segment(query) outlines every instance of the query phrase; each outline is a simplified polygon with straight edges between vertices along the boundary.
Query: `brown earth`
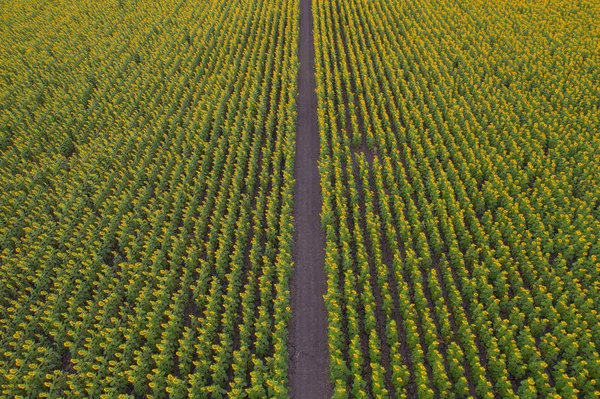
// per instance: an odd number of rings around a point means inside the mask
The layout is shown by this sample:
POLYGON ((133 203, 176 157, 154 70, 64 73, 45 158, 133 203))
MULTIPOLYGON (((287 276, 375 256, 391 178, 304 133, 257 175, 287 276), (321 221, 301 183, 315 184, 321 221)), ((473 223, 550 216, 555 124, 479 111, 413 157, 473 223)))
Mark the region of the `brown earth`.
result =
POLYGON ((291 302, 292 316, 289 339, 289 365, 290 397, 297 399, 305 398, 310 399, 328 398, 332 396, 332 389, 329 379, 329 361, 327 331, 327 314, 323 298, 326 291, 326 278, 324 268, 324 254, 325 240, 320 221, 320 212, 322 202, 318 167, 319 151, 319 135, 317 119, 317 103, 314 60, 315 54, 312 28, 313 24, 311 6, 311 0, 300 0, 299 76, 298 85, 299 94, 297 106, 298 111, 295 171, 294 214, 295 226, 294 269, 291 282, 291 302))

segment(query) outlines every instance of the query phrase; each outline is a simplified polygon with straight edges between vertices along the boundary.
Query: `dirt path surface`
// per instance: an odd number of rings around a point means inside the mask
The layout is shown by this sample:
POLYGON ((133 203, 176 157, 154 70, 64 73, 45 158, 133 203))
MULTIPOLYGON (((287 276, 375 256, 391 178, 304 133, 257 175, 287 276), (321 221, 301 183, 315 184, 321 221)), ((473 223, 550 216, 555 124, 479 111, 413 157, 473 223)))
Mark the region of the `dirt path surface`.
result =
POLYGON ((295 230, 294 268, 291 284, 291 297, 292 319, 290 326, 289 355, 290 396, 295 399, 317 399, 332 397, 332 389, 329 380, 329 361, 327 337, 327 314, 323 298, 326 291, 326 278, 324 268, 324 253, 325 239, 320 222, 321 199, 320 178, 317 164, 319 156, 319 136, 317 118, 317 98, 315 90, 313 26, 311 6, 311 0, 300 0, 299 87, 295 176, 294 210, 295 230))

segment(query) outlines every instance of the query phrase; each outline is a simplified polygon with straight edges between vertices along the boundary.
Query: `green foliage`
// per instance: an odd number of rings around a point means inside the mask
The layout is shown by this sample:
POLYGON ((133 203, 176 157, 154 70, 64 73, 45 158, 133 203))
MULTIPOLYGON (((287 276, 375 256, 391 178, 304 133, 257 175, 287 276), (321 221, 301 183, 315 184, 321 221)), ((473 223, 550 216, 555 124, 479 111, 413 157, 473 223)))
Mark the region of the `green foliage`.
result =
POLYGON ((0 397, 61 397, 80 398, 287 397, 287 323, 290 315, 288 282, 291 272, 293 167, 295 142, 298 12, 297 0, 212 2, 133 2, 107 0, 91 4, 81 1, 38 4, 10 1, 3 5, 0 28, 3 35, 0 84, 0 187, 0 397))
POLYGON ((575 6, 566 1, 543 3, 465 1, 461 2, 327 0, 314 2, 318 117, 321 141, 322 224, 326 232, 327 309, 329 314, 330 365, 335 397, 480 397, 596 397, 599 393, 600 298, 597 294, 600 228, 597 209, 600 187, 598 170, 600 114, 597 101, 598 44, 588 22, 600 16, 598 4, 588 1, 575 6))

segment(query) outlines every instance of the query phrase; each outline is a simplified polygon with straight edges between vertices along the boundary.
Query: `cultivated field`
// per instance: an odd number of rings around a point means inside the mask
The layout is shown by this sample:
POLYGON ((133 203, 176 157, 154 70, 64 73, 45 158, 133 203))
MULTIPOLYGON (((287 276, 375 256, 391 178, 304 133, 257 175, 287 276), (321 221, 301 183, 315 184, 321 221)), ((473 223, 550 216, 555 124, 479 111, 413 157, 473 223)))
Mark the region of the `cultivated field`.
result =
POLYGON ((449 398, 457 397, 502 398, 596 397, 600 391, 600 298, 598 294, 600 265, 600 160, 599 4, 595 2, 446 1, 322 0, 314 3, 323 204, 322 222, 326 233, 327 308, 329 315, 330 373, 336 397, 388 397, 449 398))
POLYGON ((2 5, 2 63, 0 201, 1 207, 0 230, 0 391, 2 397, 115 397, 119 394, 141 397, 221 397, 226 391, 233 397, 287 396, 287 321, 290 315, 288 281, 291 268, 293 185, 298 22, 297 1, 255 1, 216 2, 143 1, 57 2, 12 2, 2 5))
POLYGON ((600 391, 600 3, 596 0, 441 0, 125 0, 73 1, 3 0, 0 9, 0 398, 400 398, 599 398, 600 391))

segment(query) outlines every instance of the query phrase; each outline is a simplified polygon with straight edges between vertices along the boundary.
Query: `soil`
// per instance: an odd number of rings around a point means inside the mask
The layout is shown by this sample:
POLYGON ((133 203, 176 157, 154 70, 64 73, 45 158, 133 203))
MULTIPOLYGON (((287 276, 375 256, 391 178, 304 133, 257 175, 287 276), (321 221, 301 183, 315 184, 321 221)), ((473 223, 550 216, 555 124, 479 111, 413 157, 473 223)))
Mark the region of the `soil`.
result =
POLYGON ((300 0, 299 76, 298 85, 299 94, 297 106, 298 111, 295 167, 294 218, 295 229, 294 266, 291 283, 291 302, 292 316, 289 339, 289 365, 290 397, 297 399, 306 398, 315 399, 332 397, 332 388, 329 378, 329 360, 327 330, 327 314, 323 297, 326 291, 326 277, 324 267, 324 254, 325 240, 320 221, 320 213, 322 203, 318 165, 319 153, 319 135, 317 119, 317 103, 314 62, 315 53, 312 28, 313 24, 311 7, 312 0, 300 0))

